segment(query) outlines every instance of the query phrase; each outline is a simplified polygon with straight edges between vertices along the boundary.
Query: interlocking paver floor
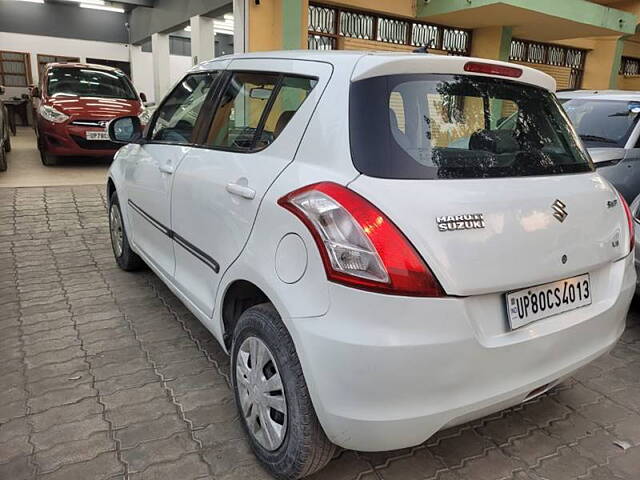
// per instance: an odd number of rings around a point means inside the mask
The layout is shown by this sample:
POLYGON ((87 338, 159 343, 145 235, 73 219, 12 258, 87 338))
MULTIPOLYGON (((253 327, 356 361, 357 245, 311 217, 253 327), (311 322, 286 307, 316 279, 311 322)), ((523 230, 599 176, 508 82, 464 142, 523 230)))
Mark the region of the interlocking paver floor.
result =
MULTIPOLYGON (((149 270, 134 274, 119 271, 112 259, 105 212, 105 195, 100 186, 0 189, 0 480, 42 479, 53 480, 130 479, 134 480, 249 479, 268 478, 251 455, 240 428, 228 382, 228 359, 208 332, 149 270)), ((443 479, 538 479, 640 479, 640 313, 632 309, 624 337, 611 353, 585 368, 554 391, 534 401, 466 425, 441 432, 424 445, 401 451, 371 454, 343 451, 315 479, 443 479)))

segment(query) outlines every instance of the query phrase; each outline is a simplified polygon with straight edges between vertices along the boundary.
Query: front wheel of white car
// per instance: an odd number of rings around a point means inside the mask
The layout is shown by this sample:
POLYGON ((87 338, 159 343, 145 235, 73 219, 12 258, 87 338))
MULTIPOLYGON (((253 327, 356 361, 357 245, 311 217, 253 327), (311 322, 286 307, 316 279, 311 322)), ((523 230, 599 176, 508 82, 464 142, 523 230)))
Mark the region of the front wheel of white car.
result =
POLYGON ((134 271, 140 269, 143 265, 142 259, 131 249, 124 225, 122 213, 117 194, 114 192, 111 196, 109 210, 109 226, 112 248, 116 262, 120 268, 126 271, 134 271))
POLYGON ((266 303, 249 308, 242 314, 234 331, 231 362, 233 389, 243 425, 255 454, 262 463, 275 477, 290 480, 302 478, 323 468, 331 459, 336 447, 327 438, 316 416, 293 342, 278 313, 271 304, 266 303))

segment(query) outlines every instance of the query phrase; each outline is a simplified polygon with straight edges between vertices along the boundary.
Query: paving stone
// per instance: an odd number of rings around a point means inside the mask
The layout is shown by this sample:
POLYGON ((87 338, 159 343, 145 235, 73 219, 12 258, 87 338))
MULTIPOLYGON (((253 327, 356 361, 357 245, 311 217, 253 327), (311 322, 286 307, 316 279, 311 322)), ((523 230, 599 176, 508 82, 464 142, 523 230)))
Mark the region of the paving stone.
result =
POLYGON ((115 452, 107 452, 87 461, 64 466, 50 473, 39 476, 40 479, 45 480, 106 480, 111 478, 118 474, 123 473, 124 469, 118 460, 115 452))
POLYGON ((51 472, 64 465, 72 464, 90 460, 105 452, 115 451, 116 446, 108 431, 100 431, 102 432, 92 433, 86 438, 73 441, 66 441, 56 444, 47 450, 37 451, 35 454, 35 459, 40 469, 41 473, 51 472))
POLYGON ((188 453, 197 451, 198 446, 190 437, 189 432, 182 432, 165 439, 151 441, 138 445, 131 449, 122 451, 123 460, 128 463, 130 472, 134 472, 143 471, 151 465, 155 463, 174 461, 188 453))
POLYGON ((111 422, 114 428, 118 428, 139 423, 144 423, 159 419, 164 416, 170 414, 175 414, 177 410, 175 405, 167 398, 159 397, 144 403, 123 406, 115 409, 106 410, 105 414, 106 418, 111 422))
POLYGON ((637 479, 640 471, 640 447, 634 447, 624 452, 626 453, 611 460, 609 467, 613 472, 628 479, 637 479))
POLYGON ((26 407, 26 403, 24 400, 20 400, 5 404, 0 404, 0 424, 4 424, 4 423, 16 418, 26 415, 27 411, 26 407))
POLYGON ((237 415, 237 408, 234 400, 230 400, 219 404, 203 407, 199 407, 195 409, 186 411, 184 413, 186 418, 193 424, 194 428, 201 428, 214 423, 218 423, 233 418, 237 415))
MULTIPOLYGON (((27 421, 27 417, 19 417, 8 421, 0 425, 0 443, 6 443, 17 437, 28 436, 30 429, 30 427, 27 421)), ((2 450, 0 448, 0 455, 2 454, 2 450)))
POLYGON ((35 445, 36 451, 49 449, 58 444, 79 440, 86 439, 93 433, 109 430, 109 424, 99 415, 94 415, 84 419, 55 425, 41 432, 34 433, 31 438, 34 445, 35 445))
POLYGON ((108 380, 96 381, 95 388, 103 395, 111 394, 121 390, 153 383, 160 383, 160 380, 156 373, 152 369, 148 368, 147 369, 138 371, 134 373, 111 377, 108 380))
POLYGON ((535 473, 545 478, 552 479, 573 479, 579 476, 585 475, 590 469, 596 467, 595 463, 589 459, 581 456, 574 450, 565 447, 559 450, 558 455, 541 460, 540 466, 534 469, 535 473))
POLYGON ((203 453, 203 457, 210 467, 215 477, 227 474, 235 468, 243 464, 251 465, 255 463, 255 458, 246 439, 234 440, 225 443, 214 449, 205 449, 203 453))
POLYGON ((77 357, 65 362, 47 364, 39 367, 28 369, 26 371, 26 375, 28 382, 37 382, 44 379, 65 375, 72 375, 85 370, 88 366, 84 358, 77 357))
POLYGON ((6 463, 0 463, 0 479, 15 480, 30 480, 35 478, 35 466, 30 463, 29 457, 23 457, 17 457, 6 463))
POLYGON ((504 447, 504 451, 511 456, 522 460, 530 466, 535 466, 540 457, 549 456, 556 452, 558 448, 563 445, 561 441, 548 435, 540 430, 535 430, 526 436, 512 440, 508 446, 504 447))
POLYGON ((37 382, 29 383, 27 388, 31 395, 35 397, 43 395, 46 393, 56 390, 71 388, 79 385, 93 382, 93 377, 90 375, 88 365, 85 365, 85 368, 77 371, 58 376, 46 378, 37 382))
POLYGON ((35 432, 42 432, 47 430, 56 425, 60 425, 80 420, 100 414, 102 411, 102 407, 98 402, 97 397, 89 397, 74 403, 51 408, 43 412, 32 414, 29 418, 35 432))
POLYGON ((91 384, 85 383, 65 388, 51 391, 37 397, 29 398, 28 403, 32 412, 35 413, 41 412, 49 408, 67 404, 75 403, 84 398, 97 395, 91 384))
POLYGON ((122 406, 140 403, 147 402, 155 398, 164 397, 168 396, 166 392, 158 382, 121 391, 108 395, 102 396, 102 401, 105 405, 107 409, 116 409, 122 406))
POLYGON ((483 454, 486 449, 493 446, 487 439, 481 437, 472 430, 465 430, 459 435, 455 435, 451 437, 442 439, 438 445, 430 448, 430 451, 444 461, 447 466, 451 467, 460 466, 466 458, 483 454))
POLYGON ((17 457, 30 455, 32 452, 32 448, 28 441, 28 435, 22 435, 24 436, 14 437, 5 442, 0 442, 0 463, 5 463, 17 457))
POLYGON ((219 385, 219 386, 190 391, 183 393, 174 392, 176 395, 176 399, 186 412, 197 408, 217 405, 229 401, 233 398, 232 392, 224 385, 219 385))
POLYGON ((120 441, 123 448, 131 448, 141 443, 155 440, 164 439, 173 434, 187 431, 187 425, 174 411, 173 413, 165 415, 153 421, 141 423, 134 423, 126 426, 121 429, 116 430, 115 435, 120 441))
POLYGON ((190 454, 170 463, 154 465, 142 472, 135 473, 130 476, 130 480, 175 480, 179 478, 181 480, 197 480, 210 478, 207 466, 197 454, 190 454))

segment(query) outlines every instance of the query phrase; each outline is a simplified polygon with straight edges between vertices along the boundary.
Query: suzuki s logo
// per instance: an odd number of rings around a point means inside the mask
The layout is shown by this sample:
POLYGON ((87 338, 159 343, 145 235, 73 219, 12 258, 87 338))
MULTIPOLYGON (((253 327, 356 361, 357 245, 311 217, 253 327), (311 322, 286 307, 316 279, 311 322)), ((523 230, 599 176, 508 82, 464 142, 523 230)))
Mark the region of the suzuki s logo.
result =
POLYGON ((553 206, 551 206, 554 211, 553 215, 558 221, 562 223, 566 218, 568 216, 568 212, 566 210, 566 205, 561 201, 557 199, 556 199, 552 205, 553 206))

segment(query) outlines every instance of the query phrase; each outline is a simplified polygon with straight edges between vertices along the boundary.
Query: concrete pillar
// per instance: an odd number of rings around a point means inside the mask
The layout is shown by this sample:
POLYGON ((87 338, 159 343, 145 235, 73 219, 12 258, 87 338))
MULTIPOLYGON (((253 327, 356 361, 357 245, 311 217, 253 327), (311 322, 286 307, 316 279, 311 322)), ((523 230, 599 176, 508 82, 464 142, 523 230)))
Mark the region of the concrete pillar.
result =
POLYGON ((191 49, 193 66, 204 61, 209 60, 214 58, 214 34, 213 19, 199 15, 190 18, 191 34, 191 49))
POLYGON ((234 41, 235 52, 279 50, 286 49, 303 49, 307 47, 308 0, 268 0, 260 1, 257 5, 254 0, 235 0, 233 5, 235 22, 234 41))
POLYGON ((154 95, 156 104, 159 104, 164 95, 168 92, 170 85, 170 51, 169 34, 156 33, 152 35, 152 52, 153 66, 154 88, 154 95))
POLYGON ((234 30, 234 53, 243 53, 247 51, 248 41, 248 20, 249 10, 248 6, 249 0, 233 0, 234 30))
POLYGON ((496 60, 509 61, 510 49, 512 38, 512 29, 509 27, 484 27, 475 29, 472 34, 473 36, 471 52, 471 56, 496 60))
POLYGON ((582 88, 587 89, 598 89, 617 88, 620 65, 624 44, 623 38, 619 37, 609 37, 595 40, 593 44, 593 48, 588 52, 585 63, 585 67, 582 84, 582 88))

